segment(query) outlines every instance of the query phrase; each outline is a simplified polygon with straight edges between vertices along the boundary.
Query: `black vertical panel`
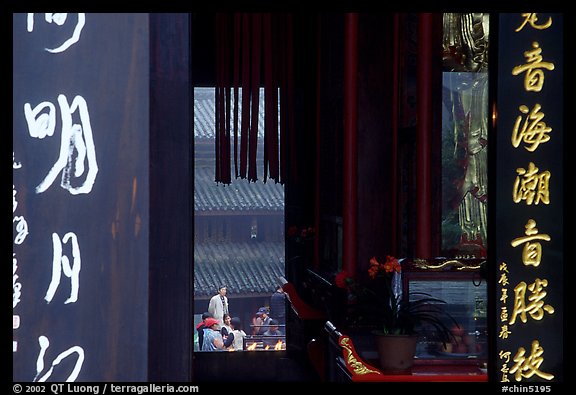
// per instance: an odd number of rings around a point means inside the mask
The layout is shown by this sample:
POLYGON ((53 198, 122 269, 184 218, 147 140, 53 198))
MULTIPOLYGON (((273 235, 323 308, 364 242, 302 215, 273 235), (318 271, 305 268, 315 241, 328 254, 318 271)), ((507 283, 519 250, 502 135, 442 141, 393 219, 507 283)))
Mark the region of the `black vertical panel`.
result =
POLYGON ((192 338, 193 332, 192 293, 193 275, 192 190, 193 136, 191 124, 193 109, 190 76, 190 19, 188 14, 150 14, 150 21, 150 112, 150 264, 149 380, 154 381, 187 381, 191 379, 192 338))
POLYGON ((393 176, 391 172, 392 128, 392 60, 392 14, 375 14, 361 13, 359 28, 358 102, 358 200, 363 203, 358 205, 358 238, 363 241, 358 244, 358 273, 366 273, 371 256, 384 257, 391 255, 394 248, 390 243, 390 233, 394 227, 391 210, 391 196, 394 189, 390 187, 393 176), (375 46, 373 39, 383 44, 375 46))
POLYGON ((58 14, 48 22, 43 14, 24 14, 13 14, 13 183, 14 187, 13 222, 13 324, 13 381, 64 381, 75 377, 75 381, 143 381, 147 380, 148 240, 148 111, 149 51, 148 20, 145 14, 68 14, 65 21, 58 14), (52 52, 77 35, 65 50, 52 52), (54 279, 61 280, 52 294, 49 289, 54 279), (27 118, 26 103, 31 107, 27 118))
POLYGON ((490 205, 496 224, 491 235, 493 241, 495 266, 492 270, 495 287, 495 305, 492 335, 496 347, 492 357, 495 381, 526 382, 563 382, 563 357, 564 241, 563 226, 564 216, 563 185, 564 173, 563 150, 564 141, 563 108, 564 71, 563 14, 537 13, 499 14, 497 41, 498 53, 496 74, 497 86, 493 155, 495 166, 494 197, 490 205), (533 168, 538 184, 516 184, 527 180, 525 171, 533 168), (527 72, 541 73, 540 77, 528 83, 527 72), (528 112, 534 115, 527 123, 528 112), (515 129, 519 138, 515 144, 515 129))

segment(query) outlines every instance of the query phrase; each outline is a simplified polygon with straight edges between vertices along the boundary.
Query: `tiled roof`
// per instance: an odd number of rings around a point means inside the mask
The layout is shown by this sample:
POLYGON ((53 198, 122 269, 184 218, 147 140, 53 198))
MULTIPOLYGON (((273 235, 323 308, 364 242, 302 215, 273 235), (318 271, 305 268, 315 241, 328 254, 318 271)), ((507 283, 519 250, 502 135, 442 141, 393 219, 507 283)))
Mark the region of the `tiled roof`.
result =
POLYGON ((232 211, 245 212, 257 210, 258 211, 283 211, 284 207, 284 189, 282 185, 273 181, 269 181, 265 183, 259 180, 255 182, 249 182, 244 179, 239 180, 233 179, 230 185, 221 184, 214 181, 214 171, 213 167, 195 169, 194 200, 194 208, 196 213, 214 211, 232 211))
POLYGON ((194 298, 208 298, 214 295, 220 285, 225 284, 229 295, 238 296, 245 296, 261 294, 269 294, 273 292, 278 284, 279 277, 284 276, 284 243, 255 242, 251 243, 203 243, 195 245, 194 252, 194 298))
MULTIPOLYGON (((284 243, 263 242, 243 243, 238 242, 218 243, 201 242, 194 245, 194 299, 207 299, 215 294, 219 285, 226 284, 229 296, 259 296, 263 294, 269 295, 274 291, 280 276, 284 276, 284 243)), ((195 159, 194 207, 196 215, 208 214, 213 212, 240 213, 249 213, 255 211, 281 213, 284 209, 284 187, 272 181, 265 183, 259 180, 255 182, 233 179, 230 185, 215 182, 213 151, 207 150, 214 141, 214 88, 195 88, 195 102, 194 125, 196 143, 203 139, 202 144, 196 144, 195 159), (197 159, 203 157, 204 163, 197 159)), ((259 128, 259 138, 263 137, 263 111, 260 111, 259 128)), ((265 105, 261 96, 261 108, 265 105)))
MULTIPOLYGON (((215 139, 215 88, 194 88, 194 134, 195 138, 215 139)), ((258 139, 264 139, 264 90, 262 87, 260 91, 259 103, 258 139)), ((241 100, 239 100, 239 111, 238 128, 240 128, 241 122, 241 110, 242 112, 241 100)), ((233 118, 234 109, 232 107, 231 112, 231 117, 233 118)))

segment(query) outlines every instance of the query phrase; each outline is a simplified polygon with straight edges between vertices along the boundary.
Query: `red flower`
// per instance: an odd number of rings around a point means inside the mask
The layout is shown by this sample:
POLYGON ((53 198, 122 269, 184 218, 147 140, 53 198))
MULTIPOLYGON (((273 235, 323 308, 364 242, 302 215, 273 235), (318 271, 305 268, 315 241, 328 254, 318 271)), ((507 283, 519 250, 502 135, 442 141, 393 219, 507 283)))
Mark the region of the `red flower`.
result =
POLYGON ((295 237, 298 233, 298 228, 294 225, 292 226, 290 226, 287 231, 287 236, 290 237, 295 237))
POLYGON ((337 287, 344 289, 348 289, 349 286, 352 280, 352 279, 348 272, 344 270, 341 270, 335 277, 335 283, 337 287))

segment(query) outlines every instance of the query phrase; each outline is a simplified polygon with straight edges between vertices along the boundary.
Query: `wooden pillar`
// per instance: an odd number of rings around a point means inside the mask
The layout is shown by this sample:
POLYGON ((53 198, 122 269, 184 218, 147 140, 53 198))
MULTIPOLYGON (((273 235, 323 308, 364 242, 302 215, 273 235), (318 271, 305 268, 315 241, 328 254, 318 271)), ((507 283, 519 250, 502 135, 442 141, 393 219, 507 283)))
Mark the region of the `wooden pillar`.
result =
POLYGON ((194 380, 192 351, 194 334, 193 319, 193 245, 187 242, 193 239, 193 212, 190 203, 193 197, 194 170, 190 160, 193 156, 193 96, 189 63, 191 55, 190 50, 191 26, 190 15, 182 13, 152 13, 150 17, 150 147, 149 153, 150 183, 149 272, 148 381, 174 381, 181 382, 194 380), (177 238, 169 230, 175 226, 179 229, 177 238))
POLYGON ((349 13, 345 15, 344 38, 344 125, 343 170, 343 269, 347 270, 351 275, 355 276, 357 257, 357 105, 358 99, 357 88, 358 78, 357 74, 358 50, 358 13, 349 13))
POLYGON ((400 226, 398 222, 398 162, 398 140, 399 118, 400 111, 399 110, 400 97, 399 93, 400 65, 400 15, 396 12, 393 17, 393 47, 392 80, 392 107, 391 122, 392 126, 391 131, 392 135, 391 154, 391 167, 390 171, 391 177, 391 181, 389 185, 391 186, 391 223, 393 227, 390 236, 390 253, 396 257, 398 253, 398 234, 400 231, 400 226))
POLYGON ((431 147, 432 143, 431 134, 433 121, 432 106, 433 50, 433 15, 429 13, 420 13, 418 23, 418 56, 417 79, 417 145, 416 149, 417 157, 417 170, 416 180, 417 184, 416 203, 417 216, 416 233, 416 257, 423 258, 430 258, 432 254, 431 235, 431 208, 432 204, 431 177, 431 147))
POLYGON ((316 135, 316 140, 315 184, 315 200, 314 219, 316 234, 314 241, 314 261, 313 259, 314 268, 318 269, 320 265, 320 259, 321 215, 321 162, 322 158, 321 153, 321 85, 322 48, 321 46, 322 40, 322 27, 321 23, 322 19, 319 15, 317 18, 317 38, 316 49, 317 53, 316 74, 316 135))

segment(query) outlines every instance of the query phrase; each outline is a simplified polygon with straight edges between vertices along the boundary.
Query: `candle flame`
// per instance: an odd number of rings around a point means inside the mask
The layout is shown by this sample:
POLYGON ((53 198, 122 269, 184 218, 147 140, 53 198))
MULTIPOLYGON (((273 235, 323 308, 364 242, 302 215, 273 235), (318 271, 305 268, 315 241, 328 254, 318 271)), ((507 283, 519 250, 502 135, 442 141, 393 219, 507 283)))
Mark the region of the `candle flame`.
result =
POLYGON ((278 341, 275 346, 274 349, 277 350, 282 350, 283 348, 283 344, 282 340, 278 340, 278 341))

